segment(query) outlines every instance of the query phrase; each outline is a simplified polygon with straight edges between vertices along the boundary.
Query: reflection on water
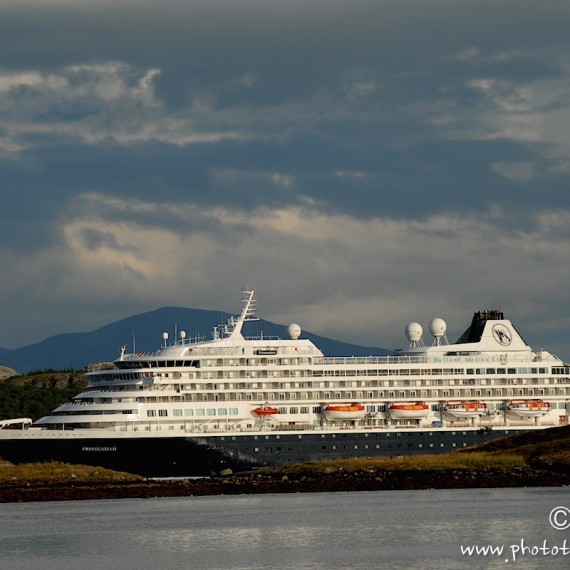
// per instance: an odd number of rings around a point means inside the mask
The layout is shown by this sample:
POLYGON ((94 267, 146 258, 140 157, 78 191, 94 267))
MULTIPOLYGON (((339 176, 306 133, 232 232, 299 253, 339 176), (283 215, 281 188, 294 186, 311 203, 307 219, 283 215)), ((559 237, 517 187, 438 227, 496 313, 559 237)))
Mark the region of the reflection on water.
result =
MULTIPOLYGON (((0 565, 2 569, 83 570, 115 568, 168 569, 198 568, 203 569, 365 569, 369 568, 412 569, 504 568, 505 557, 461 556, 460 546, 473 544, 510 545, 524 539, 533 544, 541 544, 546 539, 552 544, 561 544, 566 533, 552 529, 547 521, 550 510, 559 505, 570 505, 570 492, 566 489, 495 489, 491 490, 407 491, 240 496, 12 504, 0 506, 0 565)), ((527 557, 516 561, 516 568, 566 568, 569 557, 527 557)))

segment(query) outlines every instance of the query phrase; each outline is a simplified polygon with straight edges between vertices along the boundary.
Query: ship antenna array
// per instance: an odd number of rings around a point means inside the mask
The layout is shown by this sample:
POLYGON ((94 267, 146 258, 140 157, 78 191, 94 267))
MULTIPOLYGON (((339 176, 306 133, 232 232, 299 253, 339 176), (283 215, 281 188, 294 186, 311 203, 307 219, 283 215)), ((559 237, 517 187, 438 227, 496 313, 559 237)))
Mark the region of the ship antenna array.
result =
POLYGON ((242 315, 240 317, 242 321, 256 321, 260 319, 256 316, 257 307, 257 303, 254 289, 250 290, 246 289, 247 290, 242 291, 242 302, 244 303, 244 307, 242 311, 242 315))
POLYGON ((229 318, 227 323, 214 328, 214 338, 215 340, 241 334, 241 330, 244 322, 249 321, 254 321, 259 320, 256 314, 256 308, 255 289, 242 291, 243 297, 242 296, 243 307, 239 317, 232 316, 229 318))

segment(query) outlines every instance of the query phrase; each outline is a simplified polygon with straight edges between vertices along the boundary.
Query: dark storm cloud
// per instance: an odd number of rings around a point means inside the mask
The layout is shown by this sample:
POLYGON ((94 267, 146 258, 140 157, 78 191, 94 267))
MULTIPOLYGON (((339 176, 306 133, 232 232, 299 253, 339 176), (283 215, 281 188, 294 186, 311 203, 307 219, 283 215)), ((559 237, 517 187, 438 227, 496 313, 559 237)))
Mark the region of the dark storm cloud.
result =
MULTIPOLYGON (((158 203, 163 202, 192 204, 204 208, 222 205, 240 211, 301 205, 309 197, 318 210, 333 214, 339 212, 361 218, 384 216, 413 219, 429 216, 441 210, 485 212, 493 204, 503 204, 512 211, 512 224, 529 223, 536 209, 552 203, 569 208, 570 195, 563 189, 569 175, 541 174, 546 183, 538 193, 533 182, 504 179, 491 171, 488 165, 500 156, 503 161, 516 163, 535 160, 536 156, 530 147, 503 140, 470 142, 442 141, 414 145, 404 151, 388 148, 380 142, 345 146, 338 141, 307 134, 298 135, 283 142, 246 142, 227 141, 211 144, 176 145, 152 143, 124 146, 110 140, 88 145, 79 141, 53 142, 21 152, 19 161, 3 160, 0 183, 7 191, 1 216, 5 233, 2 242, 15 248, 44 247, 57 237, 56 226, 82 213, 73 196, 93 191, 106 195, 158 203), (275 171, 294 177, 294 185, 276 186, 271 176, 275 171), (19 222, 24 219, 33 224, 33 232, 19 222)), ((182 219, 175 224, 170 216, 133 211, 101 212, 102 217, 118 215, 142 225, 187 231, 182 219)), ((547 171, 548 164, 543 160, 540 170, 547 171)), ((351 137, 358 141, 358 133, 352 133, 351 137)))
MULTIPOLYGON (((229 204, 233 207, 247 209, 258 206, 277 207, 303 197, 311 197, 322 203, 340 201, 332 210, 345 209, 357 216, 372 216, 387 208, 391 214, 418 216, 422 210, 428 213, 440 208, 434 197, 448 194, 450 199, 463 191, 463 204, 468 208, 479 208, 469 196, 478 188, 476 200, 484 205, 493 199, 501 201, 501 188, 505 195, 517 190, 520 200, 532 199, 532 184, 504 181, 492 173, 487 166, 500 156, 503 161, 537 161, 538 154, 531 147, 507 140, 483 141, 443 141, 417 144, 403 150, 389 148, 380 140, 367 138, 364 144, 344 144, 340 141, 305 133, 280 141, 196 143, 181 146, 162 143, 149 143, 124 146, 109 140, 92 145, 70 140, 40 145, 21 152, 19 161, 4 160, 0 176, 3 187, 16 190, 7 199, 15 208, 19 202, 24 208, 28 199, 19 190, 27 188, 41 196, 58 207, 75 193, 93 190, 105 193, 150 200, 163 199, 170 201, 186 199, 201 205, 229 204), (252 186, 250 172, 260 174, 279 172, 295 176, 295 188, 280 189, 261 178, 252 186), (350 199, 344 192, 351 188, 368 193, 367 202, 350 199), (215 173, 226 169, 237 174, 226 181, 215 180, 215 173), (399 204, 398 192, 415 199, 407 201, 405 209, 399 204), (364 176, 342 176, 343 172, 363 172, 364 176)), ((562 175, 558 184, 553 173, 550 185, 541 189, 542 199, 557 196, 566 177, 562 175)), ((357 141, 358 133, 345 129, 345 136, 357 141)), ((548 170, 548 162, 542 159, 542 170, 548 170)))
POLYGON ((136 65, 159 65, 166 70, 159 81, 173 101, 211 85, 219 86, 252 70, 272 84, 273 97, 285 98, 302 90, 319 89, 327 77, 333 80, 339 73, 360 68, 396 73, 406 64, 419 68, 426 63, 472 46, 479 47, 486 53, 507 50, 553 49, 567 44, 568 14, 564 19, 563 0, 542 5, 529 0, 461 2, 437 1, 378 2, 374 1, 339 2, 330 0, 313 2, 217 1, 211 2, 147 2, 95 3, 73 2, 54 5, 39 1, 29 10, 22 9, 25 1, 2 9, 0 46, 4 65, 11 68, 54 68, 79 62, 121 59, 136 65), (308 81, 291 83, 293 77, 308 81))

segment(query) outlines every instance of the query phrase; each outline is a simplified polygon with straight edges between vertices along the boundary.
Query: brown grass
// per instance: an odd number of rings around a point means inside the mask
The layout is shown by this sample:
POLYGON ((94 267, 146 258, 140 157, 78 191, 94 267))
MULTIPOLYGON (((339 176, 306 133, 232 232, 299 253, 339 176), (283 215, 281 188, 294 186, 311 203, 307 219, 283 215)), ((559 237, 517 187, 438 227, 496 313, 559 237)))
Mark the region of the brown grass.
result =
POLYGON ((133 480, 138 480, 142 479, 140 476, 103 469, 104 468, 81 465, 73 465, 57 462, 50 462, 46 463, 34 463, 15 465, 0 465, 0 483, 24 481, 32 483, 37 482, 53 483, 74 482, 102 482, 133 480))
POLYGON ((302 464, 296 464, 279 468, 279 471, 293 473, 301 471, 317 473, 330 472, 341 470, 351 472, 365 470, 384 471, 407 470, 442 470, 465 469, 511 469, 515 467, 526 467, 527 464, 523 456, 514 453, 498 454, 483 452, 473 452, 468 454, 458 454, 454 453, 431 455, 416 455, 392 458, 388 457, 326 461, 302 464))

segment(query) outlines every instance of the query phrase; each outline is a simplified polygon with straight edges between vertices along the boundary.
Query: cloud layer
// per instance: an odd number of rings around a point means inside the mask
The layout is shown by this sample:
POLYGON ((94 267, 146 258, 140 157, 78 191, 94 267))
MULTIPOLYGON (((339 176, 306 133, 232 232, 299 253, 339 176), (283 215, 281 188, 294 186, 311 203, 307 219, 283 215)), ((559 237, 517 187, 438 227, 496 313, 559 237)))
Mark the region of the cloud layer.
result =
POLYGON ((0 12, 0 260, 6 277, 0 282, 2 327, 0 346, 11 348, 63 331, 88 330, 129 314, 170 304, 238 311, 240 285, 257 286, 263 315, 272 321, 298 321, 312 331, 368 345, 402 346, 405 322, 441 316, 448 320, 451 337, 460 336, 473 310, 501 307, 516 323, 531 344, 539 343, 569 358, 570 303, 566 294, 570 248, 570 86, 569 13, 566 1, 407 1, 303 2, 231 1, 109 2, 24 0, 3 3, 0 12))

